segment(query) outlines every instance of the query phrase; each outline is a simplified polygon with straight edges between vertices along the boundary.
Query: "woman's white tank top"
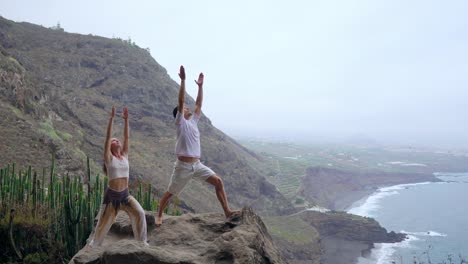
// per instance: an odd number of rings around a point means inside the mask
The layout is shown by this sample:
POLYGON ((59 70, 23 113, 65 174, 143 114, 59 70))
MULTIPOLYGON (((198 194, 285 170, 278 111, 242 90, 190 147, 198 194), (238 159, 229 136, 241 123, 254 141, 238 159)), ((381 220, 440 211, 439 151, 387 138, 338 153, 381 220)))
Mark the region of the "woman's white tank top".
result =
POLYGON ((129 178, 129 163, 127 157, 123 156, 122 155, 122 160, 120 160, 112 155, 112 159, 110 163, 106 163, 106 167, 108 176, 110 180, 118 178, 129 178))

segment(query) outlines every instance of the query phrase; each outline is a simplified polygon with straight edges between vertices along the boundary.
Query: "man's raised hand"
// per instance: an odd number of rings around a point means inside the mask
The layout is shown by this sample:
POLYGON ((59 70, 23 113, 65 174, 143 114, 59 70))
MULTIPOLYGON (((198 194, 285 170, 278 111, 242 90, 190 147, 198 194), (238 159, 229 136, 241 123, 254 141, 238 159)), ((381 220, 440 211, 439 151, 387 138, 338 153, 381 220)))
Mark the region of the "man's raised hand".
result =
POLYGON ((115 114, 115 108, 113 105, 112 108, 110 115, 110 118, 114 118, 115 114))
POLYGON ((203 73, 200 73, 199 76, 198 80, 199 81, 195 80, 196 84, 200 87, 201 86, 203 86, 204 77, 203 73))
POLYGON ((179 77, 182 79, 180 80, 184 80, 186 79, 185 70, 183 66, 183 65, 180 66, 179 77))
POLYGON ((129 108, 125 107, 123 109, 123 118, 124 120, 128 120, 128 109, 129 108))

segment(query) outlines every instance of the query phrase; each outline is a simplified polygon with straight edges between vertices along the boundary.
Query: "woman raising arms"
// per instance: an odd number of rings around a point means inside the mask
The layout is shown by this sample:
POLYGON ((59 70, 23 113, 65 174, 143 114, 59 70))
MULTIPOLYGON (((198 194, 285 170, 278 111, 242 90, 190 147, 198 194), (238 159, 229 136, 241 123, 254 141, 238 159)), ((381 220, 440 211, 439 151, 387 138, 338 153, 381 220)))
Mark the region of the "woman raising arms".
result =
POLYGON ((119 210, 123 210, 128 214, 130 218, 135 239, 146 243, 147 237, 147 228, 145 214, 144 210, 135 198, 129 194, 128 186, 129 180, 129 164, 128 160, 129 140, 129 130, 128 111, 127 107, 123 107, 124 131, 124 137, 123 146, 118 138, 112 138, 112 131, 113 121, 115 114, 115 107, 112 108, 107 128, 107 133, 104 148, 104 164, 105 171, 109 179, 109 186, 105 192, 98 222, 95 231, 94 236, 89 245, 92 247, 100 246, 113 223, 119 210))

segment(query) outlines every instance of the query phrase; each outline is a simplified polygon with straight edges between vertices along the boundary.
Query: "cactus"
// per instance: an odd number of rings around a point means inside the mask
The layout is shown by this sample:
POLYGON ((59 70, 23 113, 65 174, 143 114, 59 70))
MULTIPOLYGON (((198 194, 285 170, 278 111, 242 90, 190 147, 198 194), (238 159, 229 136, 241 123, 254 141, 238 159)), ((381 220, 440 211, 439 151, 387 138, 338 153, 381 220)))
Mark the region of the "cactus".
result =
MULTIPOLYGON (((87 230, 92 230, 93 223, 91 214, 92 208, 91 209, 92 204, 91 197, 92 197, 91 190, 91 180, 90 161, 88 155, 87 157, 87 193, 88 193, 86 206, 85 210, 86 214, 85 219, 87 224, 86 229, 87 230)), ((99 186, 99 179, 100 178, 96 177, 97 181, 97 186, 99 186)), ((81 230, 81 234, 85 233, 83 232, 85 231, 81 230)))
MULTIPOLYGON (((87 179, 84 184, 81 177, 67 175, 63 177, 56 172, 53 156, 49 172, 46 168, 42 168, 42 175, 40 175, 29 166, 24 170, 17 171, 15 164, 7 164, 4 168, 0 168, 0 214, 7 215, 11 206, 18 205, 25 209, 17 212, 23 214, 21 217, 45 220, 48 225, 48 231, 44 234, 51 244, 59 243, 66 247, 62 255, 66 258, 73 256, 85 243, 94 225, 94 218, 101 205, 102 194, 108 185, 108 177, 97 175, 91 185, 91 174, 89 157, 87 160, 87 179), (46 184, 46 176, 49 176, 49 180, 46 184)), ((141 183, 137 196, 145 210, 155 210, 159 206, 157 196, 151 194, 154 189, 152 185, 147 183, 141 183)), ((177 199, 167 213, 179 213, 177 199)), ((20 247, 28 242, 19 242, 20 247)))
POLYGON ((139 186, 139 187, 137 195, 137 201, 141 202, 142 200, 142 184, 140 181, 139 186))
POLYGON ((74 254, 78 245, 77 241, 80 239, 77 235, 77 229, 76 225, 80 223, 80 220, 82 208, 82 197, 83 191, 78 190, 78 186, 79 182, 76 176, 72 184, 68 176, 65 181, 64 202, 65 220, 65 224, 67 228, 67 239, 66 243, 69 254, 74 254))
POLYGON ((10 167, 9 163, 6 169, 4 174, 5 176, 5 180, 4 183, 5 181, 4 185, 8 188, 6 188, 8 192, 9 191, 10 175, 10 167))
POLYGON ((2 214, 5 215, 6 213, 6 206, 8 203, 8 198, 10 190, 10 167, 9 163, 6 169, 5 168, 4 177, 5 177, 4 182, 5 189, 3 199, 2 214))
POLYGON ((148 189, 146 193, 144 194, 144 198, 142 202, 143 208, 143 209, 147 210, 151 210, 151 184, 148 184, 148 189))
POLYGON ((52 161, 50 171, 50 178, 48 192, 48 196, 49 208, 53 209, 54 207, 54 182, 55 178, 54 175, 54 166, 55 160, 54 162, 54 157, 52 157, 52 161))
POLYGON ((32 213, 34 218, 38 215, 36 214, 37 206, 37 185, 40 183, 37 180, 37 174, 35 170, 34 173, 34 174, 32 186, 32 190, 31 195, 32 195, 33 211, 32 213))
MULTIPOLYGON (((91 180, 90 177, 91 173, 90 168, 90 161, 88 155, 87 157, 87 170, 88 186, 89 186, 91 180)), ((90 188, 88 188, 88 197, 90 194, 90 188)))
POLYGON ((18 176, 15 180, 14 189, 14 202, 16 203, 20 203, 21 192, 21 188, 20 188, 22 181, 22 172, 20 169, 18 172, 18 176))
POLYGON ((10 181, 9 190, 10 191, 9 200, 11 202, 13 202, 14 194, 15 194, 14 190, 15 182, 15 163, 13 163, 12 168, 10 181))
POLYGON ((3 168, 0 168, 0 202, 3 202, 4 187, 4 183, 3 181, 4 179, 3 174, 4 172, 3 168))
POLYGON ((28 166, 27 174, 27 178, 25 188, 26 186, 26 204, 30 205, 29 204, 29 202, 32 190, 31 173, 31 166, 28 166))
POLYGON ((41 186, 42 184, 41 189, 40 202, 43 203, 44 203, 45 199, 45 178, 46 170, 44 167, 43 169, 42 177, 41 186))

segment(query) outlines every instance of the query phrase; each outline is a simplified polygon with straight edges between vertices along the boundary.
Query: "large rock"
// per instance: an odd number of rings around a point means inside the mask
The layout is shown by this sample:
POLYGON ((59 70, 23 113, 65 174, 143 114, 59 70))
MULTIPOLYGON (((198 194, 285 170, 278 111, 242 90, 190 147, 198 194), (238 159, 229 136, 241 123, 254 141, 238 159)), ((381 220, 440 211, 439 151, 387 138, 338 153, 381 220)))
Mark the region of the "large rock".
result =
POLYGON ((187 214, 180 216, 166 216, 163 225, 159 227, 154 227, 154 212, 147 212, 149 246, 145 246, 142 242, 134 241, 132 233, 129 218, 124 212, 120 212, 115 223, 106 237, 103 246, 96 248, 85 248, 78 252, 70 262, 70 264, 87 263, 111 263, 115 264, 122 263, 128 264, 133 263, 162 263, 166 264, 179 263, 197 263, 204 264, 213 263, 220 264, 237 263, 241 264, 248 263, 284 263, 263 222, 251 209, 244 209, 241 213, 227 220, 221 213, 195 214, 187 214))

